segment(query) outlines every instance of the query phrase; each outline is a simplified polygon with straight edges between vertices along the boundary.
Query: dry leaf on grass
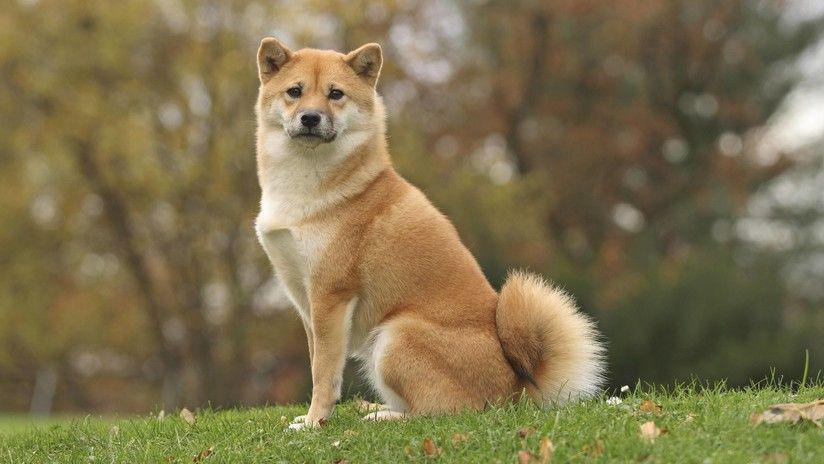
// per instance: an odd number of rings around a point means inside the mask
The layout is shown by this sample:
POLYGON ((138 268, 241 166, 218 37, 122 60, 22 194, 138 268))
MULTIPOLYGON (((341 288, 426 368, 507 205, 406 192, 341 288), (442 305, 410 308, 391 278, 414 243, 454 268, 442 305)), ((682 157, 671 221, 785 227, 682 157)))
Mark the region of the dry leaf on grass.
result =
POLYGON ((785 422, 796 423, 802 420, 808 420, 818 427, 822 426, 821 422, 824 418, 824 399, 820 399, 809 403, 794 403, 774 404, 761 413, 755 413, 750 418, 751 423, 756 426, 762 423, 773 424, 771 423, 785 422))
POLYGON ((779 452, 775 452, 769 453, 764 454, 762 462, 766 463, 785 464, 790 462, 789 456, 787 453, 779 452))
POLYGON ((639 409, 643 412, 655 414, 659 414, 663 411, 660 405, 658 405, 650 400, 644 400, 640 405, 639 409))
MULTIPOLYGON (((554 452, 554 447, 551 441, 547 436, 540 441, 538 456, 527 450, 520 450, 517 455, 519 464, 530 464, 534 463, 545 464, 549 463, 554 452)), ((600 441, 600 449, 599 453, 603 454, 603 443, 600 441)))
POLYGON ((549 462, 554 452, 554 446, 551 440, 547 436, 541 440, 539 447, 539 455, 541 459, 540 463, 545 464, 549 462))
POLYGON ((529 436, 530 436, 536 432, 536 428, 534 427, 523 427, 518 430, 517 434, 519 438, 525 438, 529 436))
POLYGON ((349 462, 348 460, 344 458, 341 458, 337 460, 332 464, 349 464, 349 462))
POLYGON ((468 438, 465 434, 456 433, 452 435, 451 440, 454 446, 455 445, 465 442, 469 439, 468 438))
POLYGON ((605 448, 604 442, 601 440, 596 440, 594 443, 585 445, 582 450, 585 454, 591 458, 597 459, 603 455, 605 448))
POLYGON ((186 422, 191 425, 193 425, 194 424, 196 420, 194 415, 191 411, 186 408, 183 408, 180 412, 180 417, 186 422))
POLYGON ((654 443, 655 439, 667 432, 667 430, 660 428, 656 425, 654 421, 649 421, 640 425, 639 428, 640 437, 650 443, 654 443))
POLYGON ((423 449, 425 456, 429 458, 433 458, 439 456, 442 451, 435 443, 431 438, 426 438, 423 442, 423 449))
POLYGON ((212 455, 214 451, 214 450, 213 446, 203 450, 197 455, 193 458, 193 462, 199 462, 206 458, 207 458, 212 455))
POLYGON ((534 458, 534 456, 529 451, 525 450, 522 450, 518 452, 518 463, 521 464, 528 464, 532 462, 534 458))

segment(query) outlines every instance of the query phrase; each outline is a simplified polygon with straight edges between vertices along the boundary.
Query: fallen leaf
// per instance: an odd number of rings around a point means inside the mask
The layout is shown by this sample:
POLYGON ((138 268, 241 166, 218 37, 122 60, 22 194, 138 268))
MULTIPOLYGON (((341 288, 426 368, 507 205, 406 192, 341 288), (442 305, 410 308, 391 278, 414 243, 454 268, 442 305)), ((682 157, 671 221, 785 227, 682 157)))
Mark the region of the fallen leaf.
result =
POLYGON ((649 421, 639 426, 641 438, 651 443, 653 443, 656 439, 664 433, 662 429, 657 426, 654 421, 649 421))
POLYGON ((469 439, 468 438, 465 434, 456 433, 452 435, 451 440, 454 446, 455 445, 465 442, 469 439))
POLYGON ((186 422, 190 425, 194 424, 196 420, 194 415, 191 411, 186 408, 183 408, 180 412, 180 417, 186 422))
POLYGON ((768 453, 764 454, 762 462, 766 463, 785 464, 790 462, 788 453, 778 452, 774 452, 772 453, 768 453))
POLYGON ((794 403, 774 404, 761 413, 756 413, 750 416, 750 422, 756 426, 762 423, 773 424, 773 423, 784 422, 796 423, 802 420, 808 420, 818 427, 822 426, 821 422, 824 417, 824 399, 820 399, 809 403, 794 403))
POLYGON ((285 416, 281 416, 279 420, 282 425, 285 425, 289 423, 289 419, 285 416))
POLYGON ((426 438, 423 442, 423 449, 425 456, 429 458, 433 458, 439 456, 442 451, 435 443, 431 438, 426 438))
POLYGON ((663 411, 660 405, 658 405, 650 400, 644 400, 641 404, 639 408, 642 412, 650 413, 655 414, 659 414, 663 411))
POLYGON ((528 464, 533 460, 534 456, 529 451, 525 450, 522 450, 518 452, 518 460, 519 464, 528 464))
POLYGON ((349 462, 348 460, 344 458, 341 458, 334 461, 333 464, 349 464, 349 462))
POLYGON ((517 433, 518 436, 523 439, 529 436, 530 436, 536 432, 536 429, 533 427, 524 427, 520 429, 519 429, 517 433))
POLYGON ((594 443, 585 445, 582 450, 585 454, 592 458, 598 458, 602 456, 604 452, 605 446, 603 440, 596 440, 594 443))
POLYGON ((197 462, 202 461, 202 460, 207 458, 212 455, 214 451, 214 447, 210 447, 208 448, 203 450, 197 455, 193 458, 193 462, 197 462))
POLYGON ((552 442, 548 437, 544 437, 540 442, 539 446, 539 450, 540 462, 543 464, 547 464, 550 460, 554 452, 554 446, 552 442))
POLYGON ((764 462, 779 464, 785 464, 790 462, 790 455, 786 453, 777 452, 775 453, 768 453, 764 454, 763 461, 764 462))

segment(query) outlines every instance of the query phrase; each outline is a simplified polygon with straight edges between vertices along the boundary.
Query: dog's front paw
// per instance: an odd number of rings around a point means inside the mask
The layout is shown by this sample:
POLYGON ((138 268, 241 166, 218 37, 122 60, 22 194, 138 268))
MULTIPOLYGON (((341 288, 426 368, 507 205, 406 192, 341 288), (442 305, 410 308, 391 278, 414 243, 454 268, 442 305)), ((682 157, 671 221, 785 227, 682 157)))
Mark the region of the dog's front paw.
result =
POLYGON ((316 428, 320 427, 324 425, 326 421, 326 419, 322 417, 314 419, 310 418, 310 414, 295 417, 290 425, 289 423, 288 429, 293 430, 298 430, 316 428))
POLYGON ((291 430, 300 430, 309 428, 313 428, 308 423, 304 422, 294 422, 290 424, 289 423, 288 429, 291 430))
POLYGON ((288 429, 295 430, 299 430, 303 428, 304 428, 305 423, 307 415, 299 415, 301 416, 296 416, 288 426, 288 429))

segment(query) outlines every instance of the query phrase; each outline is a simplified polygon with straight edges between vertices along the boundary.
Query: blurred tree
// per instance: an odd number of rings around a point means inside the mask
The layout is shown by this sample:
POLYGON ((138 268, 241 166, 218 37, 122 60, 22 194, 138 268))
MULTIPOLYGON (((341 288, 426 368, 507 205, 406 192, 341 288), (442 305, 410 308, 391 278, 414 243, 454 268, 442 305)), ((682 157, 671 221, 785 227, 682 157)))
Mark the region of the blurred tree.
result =
POLYGON ((613 382, 630 383, 639 378, 665 382, 692 375, 727 379, 736 384, 764 374, 770 365, 792 374, 800 373, 804 347, 813 349, 814 368, 820 368, 824 349, 814 334, 821 329, 821 298, 799 313, 797 294, 784 294, 776 262, 741 241, 733 227, 757 191, 797 161, 779 152, 765 158, 760 148, 762 128, 801 76, 792 72, 791 62, 820 38, 821 20, 790 27, 783 17, 783 3, 690 1, 628 2, 483 2, 466 6, 469 39, 462 42, 464 65, 409 113, 423 115, 420 123, 436 154, 453 145, 457 161, 487 176, 497 196, 508 195, 507 203, 483 196, 479 208, 463 197, 456 201, 456 182, 415 173, 468 235, 489 276, 500 283, 507 268, 523 264, 541 271, 567 286, 587 310, 599 317, 612 348, 613 382), (487 234, 518 224, 535 231, 537 219, 543 232, 526 238, 511 230, 491 239, 487 234), (663 274, 676 283, 660 289, 663 274), (677 321, 694 317, 693 330, 677 321), (758 338, 758 333, 774 333, 776 339, 758 338), (759 347, 761 358, 753 359, 753 348, 759 347), (690 336, 679 342, 674 334, 690 336))

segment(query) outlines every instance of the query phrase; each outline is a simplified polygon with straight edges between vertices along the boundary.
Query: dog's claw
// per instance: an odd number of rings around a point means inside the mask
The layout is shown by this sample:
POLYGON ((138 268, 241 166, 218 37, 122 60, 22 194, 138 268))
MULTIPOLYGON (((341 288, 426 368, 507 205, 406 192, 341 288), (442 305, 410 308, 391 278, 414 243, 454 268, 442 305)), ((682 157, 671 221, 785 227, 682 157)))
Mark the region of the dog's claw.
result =
POLYGON ((294 418, 292 422, 288 425, 288 429, 293 430, 298 430, 316 428, 322 427, 326 423, 326 419, 321 419, 316 422, 307 420, 308 415, 302 415, 294 418))
POLYGON ((288 429, 291 430, 300 430, 312 428, 308 423, 304 422, 296 422, 289 424, 288 429))
POLYGON ((298 430, 302 429, 307 426, 306 421, 307 415, 299 415, 301 416, 296 416, 288 426, 287 428, 290 430, 298 430))

